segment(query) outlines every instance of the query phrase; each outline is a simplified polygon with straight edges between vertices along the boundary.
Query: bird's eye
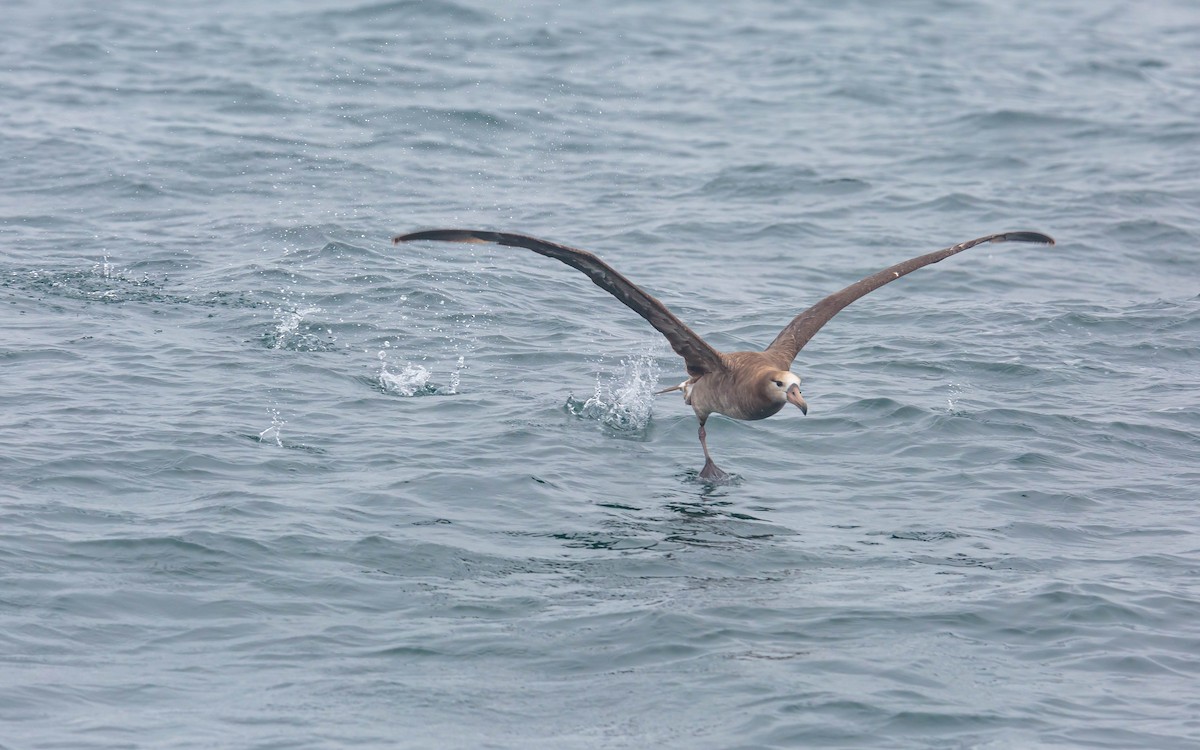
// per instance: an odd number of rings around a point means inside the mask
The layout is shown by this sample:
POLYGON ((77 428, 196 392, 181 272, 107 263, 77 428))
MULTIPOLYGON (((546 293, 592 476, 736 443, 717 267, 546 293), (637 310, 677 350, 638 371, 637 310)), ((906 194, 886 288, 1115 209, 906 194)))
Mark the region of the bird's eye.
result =
POLYGON ((773 380, 774 384, 779 387, 783 387, 783 382, 779 380, 773 380))

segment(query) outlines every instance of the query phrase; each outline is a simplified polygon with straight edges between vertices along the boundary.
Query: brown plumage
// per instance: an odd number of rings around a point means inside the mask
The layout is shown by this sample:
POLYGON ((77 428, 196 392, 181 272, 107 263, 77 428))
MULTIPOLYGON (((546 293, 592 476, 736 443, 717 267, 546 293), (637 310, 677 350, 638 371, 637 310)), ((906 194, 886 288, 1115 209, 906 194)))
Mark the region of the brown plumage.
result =
POLYGON ((464 229, 435 229, 394 236, 393 243, 423 240, 497 244, 524 248, 561 261, 587 274, 592 281, 639 314, 667 338, 674 351, 684 359, 689 379, 660 393, 680 390, 699 420, 699 437, 706 460, 699 477, 708 480, 721 480, 729 476, 713 463, 706 444, 705 422, 715 412, 740 420, 755 420, 770 417, 790 402, 807 414, 807 404, 801 395, 800 378, 789 370, 797 354, 832 317, 855 300, 902 276, 980 244, 1013 241, 1054 244, 1053 238, 1040 233, 1023 231, 989 235, 907 260, 871 275, 827 297, 795 317, 763 352, 719 352, 696 334, 660 302, 590 252, 518 234, 464 229))

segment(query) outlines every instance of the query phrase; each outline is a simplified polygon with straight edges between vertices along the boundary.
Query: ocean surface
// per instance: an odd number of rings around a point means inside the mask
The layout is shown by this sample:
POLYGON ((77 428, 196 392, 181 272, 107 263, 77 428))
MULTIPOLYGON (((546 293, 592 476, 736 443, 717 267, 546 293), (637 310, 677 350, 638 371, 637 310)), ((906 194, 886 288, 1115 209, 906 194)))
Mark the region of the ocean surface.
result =
POLYGON ((0 58, 0 704, 0 749, 181 748, 1200 748, 1200 6, 1190 0, 906 0, 902 2, 497 2, 446 0, 70 4, 7 0, 0 58), (763 348, 793 315, 828 294, 897 261, 1000 230, 1045 231, 1058 245, 984 245, 883 287, 836 316, 795 361, 810 406, 757 422, 710 419, 708 443, 732 482, 702 483, 696 419, 677 394, 652 395, 686 377, 681 361, 648 324, 573 269, 521 249, 424 242, 392 246, 393 233, 456 226, 524 232, 593 251, 651 292, 721 350, 763 348))

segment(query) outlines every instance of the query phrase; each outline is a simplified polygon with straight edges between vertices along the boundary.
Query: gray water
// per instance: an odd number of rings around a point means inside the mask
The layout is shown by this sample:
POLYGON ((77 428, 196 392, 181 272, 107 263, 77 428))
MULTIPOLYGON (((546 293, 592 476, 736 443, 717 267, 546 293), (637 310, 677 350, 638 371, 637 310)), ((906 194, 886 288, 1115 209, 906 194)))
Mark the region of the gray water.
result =
POLYGON ((0 91, 0 748, 1198 748, 1200 737, 1200 9, 1192 2, 913 0, 909 2, 573 3, 463 1, 59 4, 7 1, 0 91), (720 349, 762 348, 799 309, 883 266, 990 232, 1021 229, 1052 233, 1059 245, 984 245, 880 289, 833 319, 796 360, 810 406, 758 422, 709 421, 709 445, 733 482, 703 484, 695 418, 677 396, 652 393, 684 379, 682 363, 653 329, 574 270, 520 249, 388 241, 393 233, 437 225, 520 231, 592 250, 648 289, 720 349))

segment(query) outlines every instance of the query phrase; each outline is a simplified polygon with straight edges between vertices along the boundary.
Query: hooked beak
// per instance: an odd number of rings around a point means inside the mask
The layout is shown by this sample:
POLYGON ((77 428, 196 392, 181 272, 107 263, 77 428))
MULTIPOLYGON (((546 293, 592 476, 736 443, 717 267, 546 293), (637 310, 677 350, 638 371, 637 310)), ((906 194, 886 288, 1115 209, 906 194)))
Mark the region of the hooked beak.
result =
POLYGON ((787 391, 787 401, 795 405, 801 410, 803 414, 807 415, 808 407, 807 403, 802 397, 800 389, 798 385, 793 384, 787 391))

